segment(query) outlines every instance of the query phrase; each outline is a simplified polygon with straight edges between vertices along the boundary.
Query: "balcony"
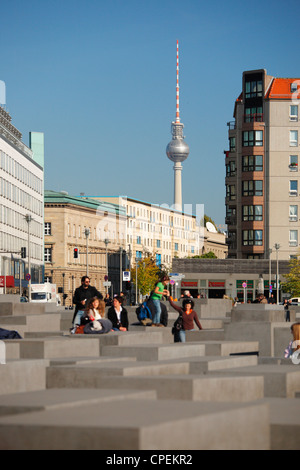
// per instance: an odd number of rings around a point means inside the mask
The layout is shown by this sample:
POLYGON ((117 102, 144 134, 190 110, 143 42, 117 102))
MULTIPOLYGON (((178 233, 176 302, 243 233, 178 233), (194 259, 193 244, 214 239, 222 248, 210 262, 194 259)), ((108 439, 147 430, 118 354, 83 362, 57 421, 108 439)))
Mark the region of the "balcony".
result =
POLYGON ((231 122, 227 122, 228 129, 231 130, 235 130, 236 128, 236 122, 234 121, 229 121, 231 122))

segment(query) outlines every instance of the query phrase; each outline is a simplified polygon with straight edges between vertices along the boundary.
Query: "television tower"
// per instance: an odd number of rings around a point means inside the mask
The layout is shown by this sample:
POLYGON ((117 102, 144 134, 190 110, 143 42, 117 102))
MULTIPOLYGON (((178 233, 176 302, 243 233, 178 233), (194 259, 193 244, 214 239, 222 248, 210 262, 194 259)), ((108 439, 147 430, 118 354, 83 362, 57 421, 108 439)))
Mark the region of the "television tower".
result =
POLYGON ((182 212, 182 174, 181 176, 182 168, 182 162, 188 158, 189 152, 189 147, 184 140, 183 131, 184 125, 180 122, 179 101, 179 50, 178 39, 177 42, 177 73, 176 96, 176 120, 172 123, 171 127, 172 139, 169 143, 166 149, 166 152, 169 159, 174 162, 174 209, 182 212))

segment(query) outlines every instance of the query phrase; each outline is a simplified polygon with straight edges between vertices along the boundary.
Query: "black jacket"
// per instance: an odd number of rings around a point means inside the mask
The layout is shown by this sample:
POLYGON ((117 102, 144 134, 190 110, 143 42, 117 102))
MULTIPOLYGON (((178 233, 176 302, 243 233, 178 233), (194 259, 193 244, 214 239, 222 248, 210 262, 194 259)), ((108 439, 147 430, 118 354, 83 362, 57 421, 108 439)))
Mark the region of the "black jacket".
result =
POLYGON ((128 319, 128 315, 127 311, 123 306, 122 308, 120 320, 121 320, 119 324, 118 319, 114 308, 113 306, 109 308, 107 314, 107 318, 112 322, 113 328, 115 328, 119 329, 121 325, 123 327, 125 327, 128 331, 129 324, 128 319))
POLYGON ((76 288, 73 299, 73 303, 75 304, 75 310, 73 320, 73 322, 78 311, 79 310, 84 310, 86 306, 86 303, 84 307, 81 303, 84 299, 88 300, 94 297, 98 297, 99 299, 103 299, 103 295, 94 287, 89 285, 86 289, 82 286, 76 288))

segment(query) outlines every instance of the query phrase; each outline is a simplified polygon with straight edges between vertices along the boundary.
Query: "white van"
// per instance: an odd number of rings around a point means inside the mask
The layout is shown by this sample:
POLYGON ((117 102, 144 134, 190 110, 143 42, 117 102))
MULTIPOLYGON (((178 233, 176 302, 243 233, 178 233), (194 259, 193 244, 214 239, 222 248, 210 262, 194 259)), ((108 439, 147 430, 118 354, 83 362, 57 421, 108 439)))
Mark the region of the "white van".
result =
POLYGON ((288 299, 293 303, 296 304, 298 304, 299 306, 300 302, 300 298, 295 297, 295 298, 288 299))

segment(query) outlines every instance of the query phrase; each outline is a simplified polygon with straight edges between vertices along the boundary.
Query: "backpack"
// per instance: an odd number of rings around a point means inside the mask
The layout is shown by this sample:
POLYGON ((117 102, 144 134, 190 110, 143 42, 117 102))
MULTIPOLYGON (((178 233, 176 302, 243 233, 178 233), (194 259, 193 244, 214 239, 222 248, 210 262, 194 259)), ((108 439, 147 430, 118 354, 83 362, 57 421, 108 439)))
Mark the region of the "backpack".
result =
POLYGON ((152 320, 152 314, 150 309, 147 305, 147 302, 143 302, 136 310, 136 312, 138 319, 140 322, 144 322, 146 320, 152 320))

